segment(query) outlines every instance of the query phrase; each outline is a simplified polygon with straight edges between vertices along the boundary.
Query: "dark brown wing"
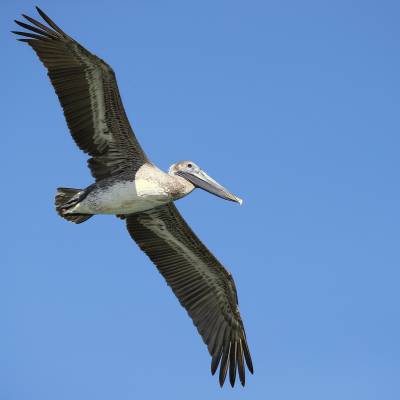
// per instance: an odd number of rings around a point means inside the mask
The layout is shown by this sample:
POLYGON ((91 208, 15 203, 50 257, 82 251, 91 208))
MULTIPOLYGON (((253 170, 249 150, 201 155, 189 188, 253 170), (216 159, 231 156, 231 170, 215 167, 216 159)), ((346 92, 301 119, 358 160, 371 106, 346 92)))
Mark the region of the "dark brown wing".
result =
POLYGON ((239 313, 236 289, 232 276, 207 249, 189 227, 173 204, 169 204, 148 211, 127 216, 127 227, 131 236, 154 263, 171 287, 181 304, 188 312, 208 348, 209 352, 212 357, 211 370, 213 375, 220 364, 219 381, 222 387, 229 368, 230 385, 234 385, 237 369, 241 383, 245 385, 245 376, 244 359, 250 372, 253 373, 253 366, 246 339, 244 327, 239 313))
POLYGON ((48 71, 48 75, 54 87, 63 109, 68 126, 73 137, 78 146, 92 157, 88 162, 93 176, 98 180, 124 172, 129 171, 133 174, 148 160, 135 137, 125 112, 120 96, 115 75, 111 67, 102 60, 89 52, 60 29, 50 18, 37 8, 38 12, 48 25, 43 24, 27 16, 23 15, 33 26, 16 20, 16 23, 30 32, 13 31, 26 38, 18 40, 28 43, 34 50, 48 71))

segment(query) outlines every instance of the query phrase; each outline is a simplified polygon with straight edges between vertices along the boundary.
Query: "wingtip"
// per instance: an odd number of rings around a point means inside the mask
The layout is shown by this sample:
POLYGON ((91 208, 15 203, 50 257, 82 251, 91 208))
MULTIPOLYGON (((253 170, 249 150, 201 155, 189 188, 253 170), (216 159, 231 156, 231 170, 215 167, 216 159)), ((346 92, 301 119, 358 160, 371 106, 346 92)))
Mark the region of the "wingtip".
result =
POLYGON ((36 9, 39 14, 39 15, 43 17, 44 14, 45 16, 45 13, 37 6, 35 6, 36 9))
POLYGON ((250 357, 249 360, 246 360, 247 367, 249 371, 252 375, 254 374, 254 370, 252 360, 250 357))
POLYGON ((219 378, 219 382, 221 387, 224 385, 226 379, 227 371, 227 370, 229 366, 225 364, 222 369, 220 366, 219 378))

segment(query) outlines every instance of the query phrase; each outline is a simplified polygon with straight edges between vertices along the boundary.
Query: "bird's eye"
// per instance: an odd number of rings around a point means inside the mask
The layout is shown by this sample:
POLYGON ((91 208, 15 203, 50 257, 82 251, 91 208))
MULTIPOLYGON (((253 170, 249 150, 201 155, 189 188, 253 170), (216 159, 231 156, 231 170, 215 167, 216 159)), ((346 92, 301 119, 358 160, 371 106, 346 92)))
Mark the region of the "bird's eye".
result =
POLYGON ((188 165, 187 163, 187 167, 190 168, 192 167, 192 164, 189 163, 188 165))

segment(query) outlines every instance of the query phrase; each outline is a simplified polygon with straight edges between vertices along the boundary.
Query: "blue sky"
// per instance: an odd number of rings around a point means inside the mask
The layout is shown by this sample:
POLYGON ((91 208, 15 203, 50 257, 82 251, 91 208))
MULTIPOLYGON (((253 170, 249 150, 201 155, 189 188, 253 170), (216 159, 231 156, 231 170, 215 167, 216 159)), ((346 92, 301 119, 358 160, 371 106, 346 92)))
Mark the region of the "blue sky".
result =
POLYGON ((70 138, 59 104, 42 67, 31 49, 16 42, 8 31, 15 28, 12 21, 22 13, 35 15, 34 2, 2 1, 0 45, 2 49, 2 208, 0 287, 0 397, 9 400, 58 400, 158 398, 185 399, 400 399, 400 293, 400 215, 399 162, 400 52, 399 3, 394 1, 112 1, 41 1, 38 5, 74 38, 115 67, 124 103, 138 138, 151 159, 164 169, 179 159, 192 159, 244 200, 242 208, 199 191, 180 201, 178 207, 201 238, 234 275, 256 373, 248 378, 246 388, 225 386, 223 391, 209 372, 209 356, 197 332, 156 269, 129 238, 122 221, 102 215, 76 227, 58 217, 52 206, 56 186, 86 187, 92 181, 84 159, 70 138))

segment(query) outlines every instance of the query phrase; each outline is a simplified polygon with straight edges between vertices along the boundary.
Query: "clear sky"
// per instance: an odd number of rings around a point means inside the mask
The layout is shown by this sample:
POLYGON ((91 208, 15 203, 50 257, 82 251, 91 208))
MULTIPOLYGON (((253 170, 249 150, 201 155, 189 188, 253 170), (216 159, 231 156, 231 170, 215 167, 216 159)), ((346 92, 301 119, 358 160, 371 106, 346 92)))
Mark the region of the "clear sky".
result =
POLYGON ((400 399, 400 372, 400 211, 399 166, 400 128, 400 3, 396 1, 197 1, 42 1, 38 3, 64 30, 115 68, 126 109, 138 138, 151 159, 163 169, 181 159, 192 159, 245 201, 242 207, 198 191, 177 204, 193 229, 234 275, 255 369, 245 388, 225 386, 222 390, 209 371, 210 356, 194 326, 154 266, 129 238, 122 221, 110 216, 99 216, 81 225, 69 224, 54 212, 53 197, 57 186, 84 187, 92 182, 84 157, 71 140, 58 101, 42 67, 32 50, 9 35, 20 12, 35 16, 34 2, 2 0, 0 14, 2 141, 1 171, 0 362, 0 398, 5 400, 208 399, 340 400, 400 399))

